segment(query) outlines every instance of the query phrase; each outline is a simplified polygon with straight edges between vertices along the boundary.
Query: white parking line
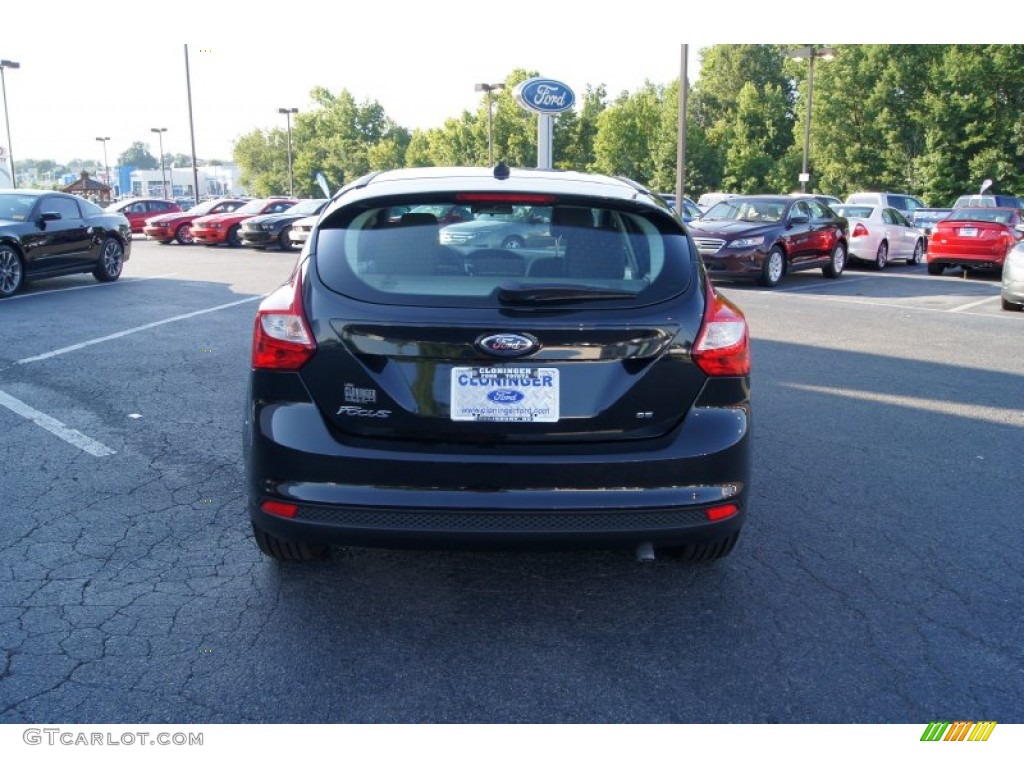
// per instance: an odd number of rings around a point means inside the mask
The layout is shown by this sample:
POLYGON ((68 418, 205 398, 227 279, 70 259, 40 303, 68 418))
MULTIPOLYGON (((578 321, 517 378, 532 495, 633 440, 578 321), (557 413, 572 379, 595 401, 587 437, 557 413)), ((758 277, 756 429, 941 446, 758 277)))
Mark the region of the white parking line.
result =
POLYGON ((156 279, 160 279, 176 275, 178 273, 166 273, 168 274, 131 278, 127 278, 112 282, 98 283, 43 291, 36 293, 20 294, 4 299, 3 304, 7 304, 20 299, 35 298, 63 292, 102 287, 128 284, 156 279))
POLYGON ((950 312, 959 312, 993 301, 999 297, 997 296, 991 296, 983 299, 968 303, 948 310, 950 312))
POLYGON ((94 456, 100 457, 113 455, 117 452, 104 445, 65 425, 59 421, 41 412, 0 390, 0 404, 15 413, 33 422, 68 443, 94 456))
POLYGON ((112 334, 65 347, 28 358, 17 360, 15 364, 24 364, 44 360, 94 345, 171 323, 218 311, 254 301, 261 300, 264 296, 255 296, 201 310, 196 311, 149 323, 112 334))

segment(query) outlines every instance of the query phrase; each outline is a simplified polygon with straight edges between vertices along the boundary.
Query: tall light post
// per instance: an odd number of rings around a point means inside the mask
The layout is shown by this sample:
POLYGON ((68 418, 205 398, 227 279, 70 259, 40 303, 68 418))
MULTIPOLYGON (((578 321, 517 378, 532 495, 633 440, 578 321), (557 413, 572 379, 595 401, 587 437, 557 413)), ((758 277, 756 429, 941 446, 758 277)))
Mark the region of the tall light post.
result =
POLYGON ((9 114, 6 96, 6 89, 4 73, 7 68, 16 69, 20 69, 20 63, 8 60, 0 60, 0 88, 2 88, 4 106, 7 140, 7 154, 9 159, 11 172, 12 188, 16 188, 17 186, 13 153, 11 145, 11 137, 9 121, 9 114))
POLYGON ((816 47, 812 45, 791 49, 788 53, 789 57, 797 61, 808 60, 808 80, 807 109, 805 121, 805 134, 804 138, 802 172, 800 179, 802 192, 806 192, 806 185, 809 180, 808 165, 811 117, 813 101, 813 84, 814 64, 816 57, 829 62, 835 57, 835 50, 830 47, 816 47))
POLYGON ((164 199, 168 199, 167 188, 167 183, 164 158, 164 154, 162 142, 162 134, 168 130, 165 128, 151 128, 151 131, 159 135, 160 158, 162 177, 162 189, 164 199))
POLYGON ((496 83, 492 84, 484 83, 479 83, 474 86, 476 92, 486 92, 487 96, 488 153, 488 166, 493 166, 493 141, 492 118, 492 92, 498 90, 505 89, 505 83, 496 83))
POLYGON ((184 48, 187 93, 190 131, 193 185, 193 190, 194 204, 198 205, 200 201, 199 183, 193 117, 193 110, 191 84, 189 62, 188 47, 185 43, 184 48))
POLYGON ((279 108, 278 112, 286 115, 287 129, 287 145, 288 163, 289 185, 289 195, 294 197, 294 185, 292 161, 291 115, 298 113, 298 108, 279 108))
POLYGON ((109 188, 110 185, 109 166, 107 152, 107 146, 106 142, 110 140, 110 137, 96 137, 97 141, 103 144, 105 174, 105 182, 109 188))

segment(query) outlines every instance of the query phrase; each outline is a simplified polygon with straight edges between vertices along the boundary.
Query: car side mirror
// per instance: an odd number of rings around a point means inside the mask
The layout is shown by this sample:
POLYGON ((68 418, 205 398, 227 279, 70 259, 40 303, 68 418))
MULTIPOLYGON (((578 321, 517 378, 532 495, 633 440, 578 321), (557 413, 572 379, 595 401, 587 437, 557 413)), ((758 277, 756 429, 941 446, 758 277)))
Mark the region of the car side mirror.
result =
POLYGON ((790 225, 803 224, 809 223, 810 219, 808 215, 795 215, 790 217, 789 222, 790 225))
POLYGON ((38 225, 41 227, 45 227, 45 222, 61 220, 62 216, 59 212, 47 211, 40 214, 37 220, 38 225))

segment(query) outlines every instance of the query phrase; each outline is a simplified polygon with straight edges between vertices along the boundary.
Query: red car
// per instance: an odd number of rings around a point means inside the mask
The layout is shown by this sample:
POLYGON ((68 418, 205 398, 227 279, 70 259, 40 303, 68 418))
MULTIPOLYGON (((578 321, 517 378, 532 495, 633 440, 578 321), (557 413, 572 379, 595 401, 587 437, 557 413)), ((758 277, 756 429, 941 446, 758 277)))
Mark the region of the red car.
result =
POLYGON ((104 210, 123 214, 128 218, 133 233, 142 233, 147 219, 162 214, 181 211, 180 205, 172 201, 154 198, 132 198, 115 203, 104 210))
POLYGON ((197 217, 232 212, 244 205, 246 201, 233 198, 222 198, 202 202, 189 210, 155 216, 147 220, 143 231, 146 236, 157 240, 164 245, 174 241, 185 246, 194 242, 191 233, 191 224, 197 217))
POLYGON ((1022 221, 1020 209, 1004 207, 955 208, 947 218, 937 223, 929 239, 926 259, 928 274, 940 275, 946 267, 955 267, 966 270, 971 268, 1001 270, 1007 254, 1022 238, 1022 233, 1015 229, 1022 221))
POLYGON ((242 221, 257 215, 283 212, 297 203, 297 199, 285 198, 252 199, 232 212, 204 216, 193 220, 191 227, 191 233, 195 241, 210 246, 225 243, 233 248, 241 245, 240 226, 242 221))

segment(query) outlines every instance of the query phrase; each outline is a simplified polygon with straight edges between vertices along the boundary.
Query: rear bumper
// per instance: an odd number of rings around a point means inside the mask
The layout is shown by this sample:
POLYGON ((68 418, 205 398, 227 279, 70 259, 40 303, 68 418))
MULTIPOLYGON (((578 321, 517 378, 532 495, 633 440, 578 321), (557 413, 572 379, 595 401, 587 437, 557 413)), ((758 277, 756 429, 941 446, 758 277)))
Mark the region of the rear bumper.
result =
POLYGON ((1007 253, 994 253, 990 252, 982 253, 973 253, 951 250, 929 250, 926 256, 926 263, 941 265, 947 267, 957 266, 967 268, 1001 270, 1007 253))
POLYGON ((311 403, 274 403, 250 399, 245 434, 248 509, 254 525, 283 540, 386 547, 565 546, 671 545, 716 540, 739 530, 745 518, 750 472, 749 408, 743 407, 696 407, 673 433, 652 441, 567 446, 531 451, 526 447, 408 445, 390 448, 366 441, 340 442, 311 403), (261 510, 264 501, 297 504, 296 517, 284 518, 261 510), (735 504, 736 512, 712 523, 706 511, 735 504))

